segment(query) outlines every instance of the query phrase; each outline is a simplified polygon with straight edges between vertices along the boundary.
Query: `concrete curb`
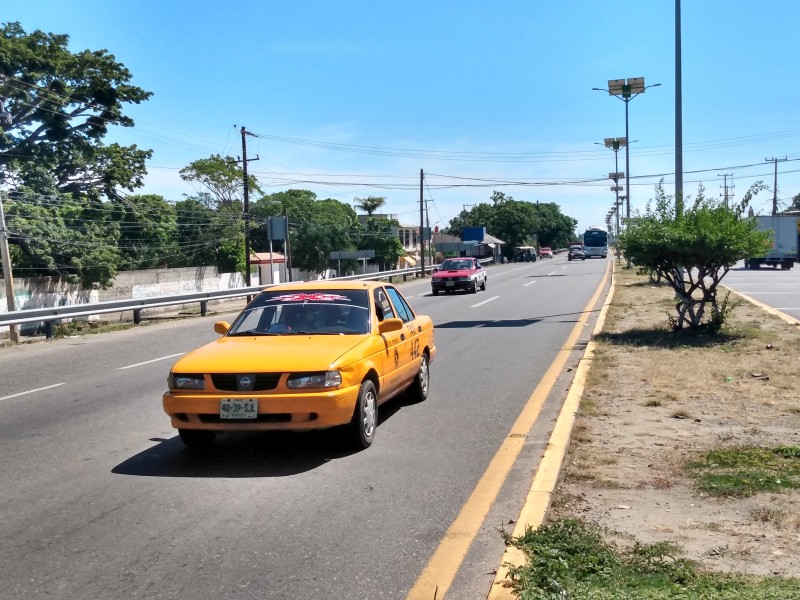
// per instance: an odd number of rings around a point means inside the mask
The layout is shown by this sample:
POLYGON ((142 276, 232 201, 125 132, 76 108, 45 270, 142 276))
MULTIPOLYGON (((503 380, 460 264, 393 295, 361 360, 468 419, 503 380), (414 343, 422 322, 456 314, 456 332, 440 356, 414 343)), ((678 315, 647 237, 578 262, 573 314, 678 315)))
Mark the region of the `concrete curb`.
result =
POLYGON ((794 318, 749 296, 725 286, 720 286, 729 292, 734 294, 773 315, 776 316, 791 325, 800 326, 800 320, 794 318))

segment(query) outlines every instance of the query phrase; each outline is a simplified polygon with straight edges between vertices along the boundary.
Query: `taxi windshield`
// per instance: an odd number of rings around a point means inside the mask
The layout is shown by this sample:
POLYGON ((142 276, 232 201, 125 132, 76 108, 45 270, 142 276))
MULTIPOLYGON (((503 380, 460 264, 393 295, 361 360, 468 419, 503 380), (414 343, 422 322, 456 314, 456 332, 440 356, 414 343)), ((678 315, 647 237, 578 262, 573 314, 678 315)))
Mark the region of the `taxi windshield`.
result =
POLYGON ((236 319, 228 332, 227 336, 266 335, 360 335, 368 333, 370 324, 368 295, 365 290, 326 290, 265 291, 258 295, 236 319))

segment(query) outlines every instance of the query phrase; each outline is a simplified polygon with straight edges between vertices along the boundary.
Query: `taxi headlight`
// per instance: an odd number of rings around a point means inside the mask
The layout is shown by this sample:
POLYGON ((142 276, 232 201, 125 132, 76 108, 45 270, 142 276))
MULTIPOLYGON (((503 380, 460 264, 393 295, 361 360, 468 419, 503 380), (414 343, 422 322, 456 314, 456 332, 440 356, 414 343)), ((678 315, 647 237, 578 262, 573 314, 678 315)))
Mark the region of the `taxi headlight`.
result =
POLYGON ((470 276, 467 276, 463 277, 458 277, 458 281, 463 282, 467 282, 471 280, 471 278, 470 276))
POLYGON ((341 374, 337 371, 328 371, 317 373, 292 373, 287 380, 287 387, 291 389, 314 388, 325 388, 338 387, 342 382, 341 374))
POLYGON ((180 374, 170 373, 168 377, 168 385, 170 389, 188 389, 201 390, 205 388, 205 380, 202 374, 180 374))

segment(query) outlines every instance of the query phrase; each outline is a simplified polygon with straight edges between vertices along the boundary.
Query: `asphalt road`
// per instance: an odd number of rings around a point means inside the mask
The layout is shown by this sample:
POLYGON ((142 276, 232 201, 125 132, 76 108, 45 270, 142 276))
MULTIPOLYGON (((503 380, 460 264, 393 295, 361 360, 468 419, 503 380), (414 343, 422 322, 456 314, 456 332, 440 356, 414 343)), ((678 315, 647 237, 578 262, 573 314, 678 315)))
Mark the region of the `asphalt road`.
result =
MULTIPOLYGON (((568 261, 562 254, 551 260, 490 267, 486 292, 432 296, 425 280, 400 286, 416 311, 433 316, 439 353, 431 368, 431 395, 420 405, 384 404, 374 445, 366 451, 352 452, 342 445, 334 432, 221 436, 213 449, 202 454, 185 450, 160 407, 169 366, 180 354, 215 338, 212 316, 163 323, 127 331, 0 348, 0 584, 0 599, 194 599, 361 599, 406 598, 503 443, 519 415, 603 282, 607 260, 568 261)), ((510 471, 494 475, 502 484, 462 556, 451 557, 458 570, 446 584, 448 599, 485 599, 504 548, 499 531, 512 529, 582 350, 577 343, 510 471)), ((586 341, 594 318, 590 318, 580 336, 586 341)))
POLYGON ((794 268, 789 270, 775 269, 768 267, 752 270, 748 269, 740 262, 728 272, 722 280, 722 285, 765 304, 796 319, 800 320, 800 263, 795 263, 794 268))

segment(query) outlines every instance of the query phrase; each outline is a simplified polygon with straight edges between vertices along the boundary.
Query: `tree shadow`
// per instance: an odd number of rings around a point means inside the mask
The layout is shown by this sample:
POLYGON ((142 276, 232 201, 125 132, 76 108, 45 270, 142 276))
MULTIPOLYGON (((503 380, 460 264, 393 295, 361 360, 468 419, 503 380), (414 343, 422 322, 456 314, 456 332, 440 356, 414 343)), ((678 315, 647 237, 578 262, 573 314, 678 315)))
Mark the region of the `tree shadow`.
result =
POLYGON ((668 349, 685 348, 700 348, 727 345, 735 343, 744 339, 745 335, 729 332, 713 332, 703 328, 696 330, 683 329, 677 331, 666 328, 652 328, 648 329, 633 329, 622 332, 604 332, 594 335, 593 339, 618 346, 643 347, 668 349))
POLYGON ((439 323, 435 325, 435 329, 457 329, 466 328, 489 327, 505 327, 512 328, 529 326, 541 321, 543 319, 537 318, 529 318, 527 319, 482 320, 467 320, 451 321, 443 323, 439 323))
MULTIPOLYGON (((482 327, 489 328, 514 328, 525 327, 539 323, 547 319, 560 322, 577 322, 582 314, 587 311, 579 311, 581 312, 566 313, 546 315, 539 317, 512 319, 488 320, 490 319, 478 320, 467 320, 451 321, 435 324, 435 329, 447 329, 470 328, 482 327)), ((594 309, 588 312, 600 312, 594 309)))

